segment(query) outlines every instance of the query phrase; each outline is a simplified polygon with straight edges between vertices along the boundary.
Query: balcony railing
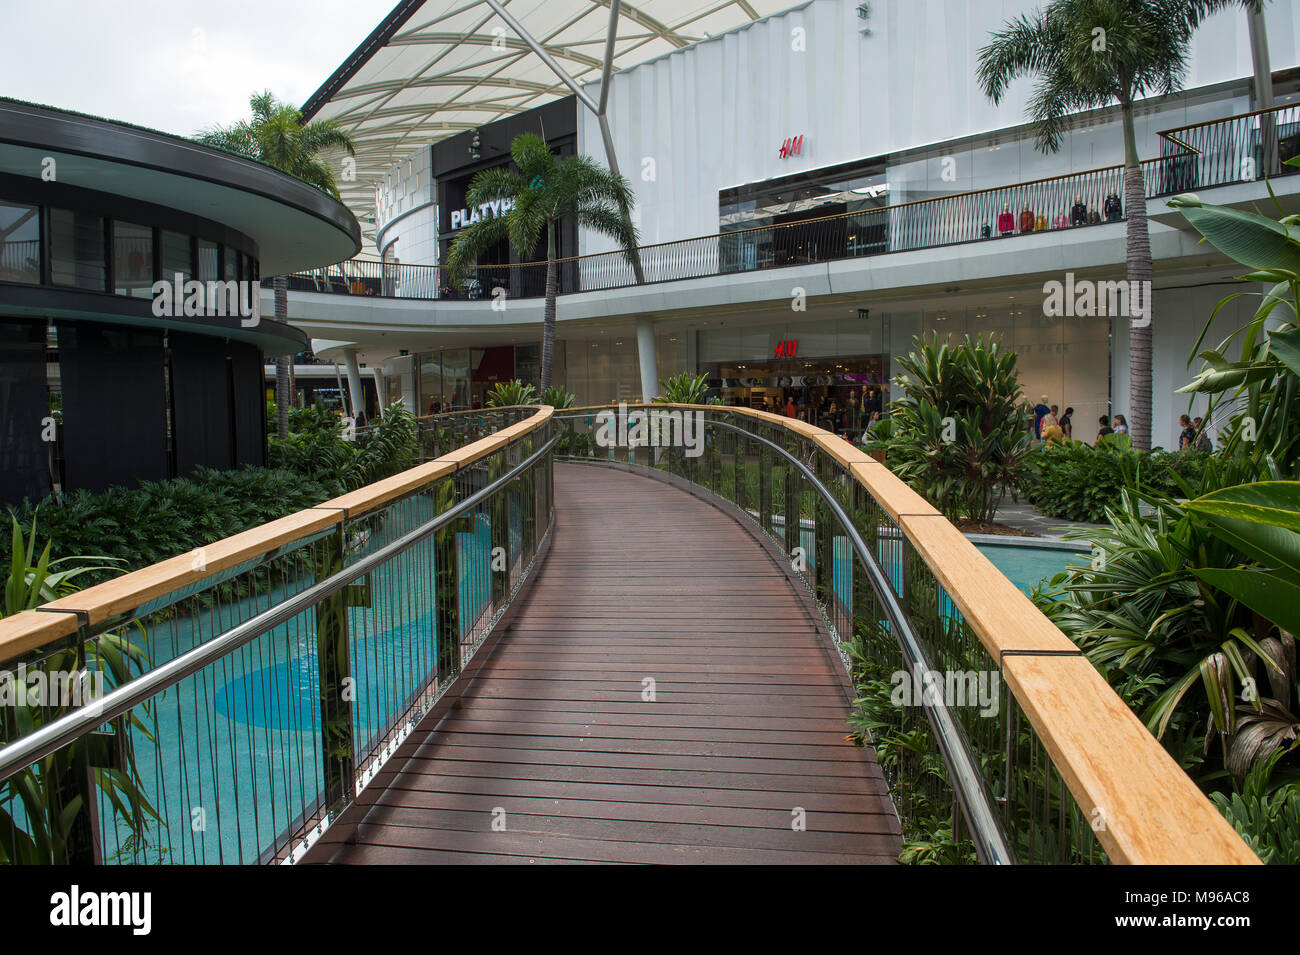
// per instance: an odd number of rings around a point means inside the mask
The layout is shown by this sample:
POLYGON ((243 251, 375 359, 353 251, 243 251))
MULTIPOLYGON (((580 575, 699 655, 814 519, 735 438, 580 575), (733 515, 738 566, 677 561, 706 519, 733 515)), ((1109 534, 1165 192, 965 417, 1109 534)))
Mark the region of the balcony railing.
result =
POLYGON ((951 523, 884 466, 835 435, 800 421, 749 409, 678 405, 569 408, 555 413, 561 431, 556 453, 575 461, 632 469, 709 495, 769 541, 813 595, 860 691, 864 714, 904 826, 904 838, 929 838, 928 824, 944 826, 956 848, 985 863, 1257 864, 1254 854, 1076 646, 951 523), (610 446, 609 435, 628 434, 634 418, 665 415, 648 431, 666 435, 695 435, 700 453, 690 457, 684 447, 610 446), (910 704, 898 705, 889 694, 904 681, 916 687, 910 704), (975 704, 975 684, 994 690, 975 704))
MULTIPOLYGON (((645 284, 659 283, 979 242, 1006 236, 1085 227, 1123 220, 1123 165, 779 225, 758 227, 639 247, 645 284)), ((1297 172, 1283 162, 1300 152, 1300 106, 1287 105, 1162 132, 1162 155, 1141 163, 1146 199, 1297 172)), ((354 260, 289 276, 289 288, 297 291, 420 299, 490 299, 498 288, 510 300, 543 297, 546 279, 546 262, 478 266, 464 284, 454 289, 444 267, 354 260)), ((614 289, 638 284, 627 257, 619 251, 564 258, 556 263, 559 295, 614 289)))
POLYGON ((311 508, 0 620, 0 685, 50 687, 0 709, 0 863, 208 864, 290 861, 348 807, 421 717, 449 704, 448 690, 473 668, 548 540, 552 514, 552 408, 535 406, 421 418, 421 458, 427 462, 311 508), (80 687, 90 683, 84 696, 54 694, 55 686, 80 687))

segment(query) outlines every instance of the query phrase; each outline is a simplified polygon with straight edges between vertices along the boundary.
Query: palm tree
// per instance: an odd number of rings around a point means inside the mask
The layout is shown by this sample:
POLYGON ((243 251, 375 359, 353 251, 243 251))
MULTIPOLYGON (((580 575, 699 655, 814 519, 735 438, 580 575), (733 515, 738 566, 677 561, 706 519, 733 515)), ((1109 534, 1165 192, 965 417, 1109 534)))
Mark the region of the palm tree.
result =
MULTIPOLYGON (((1256 9, 1260 0, 1050 0, 1044 10, 1011 19, 979 53, 977 76, 984 94, 997 105, 1014 79, 1028 75, 1038 77, 1028 107, 1036 132, 1036 146, 1044 153, 1057 151, 1071 113, 1120 103, 1125 150, 1124 203, 1127 215, 1126 270, 1131 289, 1153 277, 1143 176, 1138 155, 1133 113, 1135 101, 1151 94, 1162 95, 1178 90, 1185 76, 1190 38, 1203 19, 1221 10, 1241 4, 1256 9)), ((1133 446, 1148 450, 1151 442, 1151 405, 1152 303, 1146 302, 1147 322, 1134 324, 1130 331, 1130 418, 1133 446)))
POLYGON ((528 132, 513 139, 510 149, 514 167, 484 170, 475 176, 466 195, 469 207, 501 199, 513 200, 506 214, 483 219, 463 230, 450 247, 446 264, 454 284, 459 284, 483 252, 505 238, 520 257, 531 256, 545 233, 547 257, 540 391, 545 392, 551 385, 556 318, 558 229, 563 221, 572 220, 580 227, 615 239, 631 266, 640 266, 635 254, 639 235, 627 212, 634 200, 629 182, 588 157, 577 155, 558 160, 541 137, 528 132))
MULTIPOLYGON (((251 119, 241 120, 229 127, 217 126, 194 137, 201 143, 251 158, 286 172, 338 198, 339 194, 333 168, 320 154, 327 149, 341 149, 355 156, 354 138, 333 120, 315 120, 303 125, 299 108, 278 101, 269 90, 250 96, 251 119)), ((277 356, 276 363, 277 434, 281 438, 287 437, 292 356, 277 356)), ((273 278, 275 321, 287 323, 287 283, 285 275, 273 278)))

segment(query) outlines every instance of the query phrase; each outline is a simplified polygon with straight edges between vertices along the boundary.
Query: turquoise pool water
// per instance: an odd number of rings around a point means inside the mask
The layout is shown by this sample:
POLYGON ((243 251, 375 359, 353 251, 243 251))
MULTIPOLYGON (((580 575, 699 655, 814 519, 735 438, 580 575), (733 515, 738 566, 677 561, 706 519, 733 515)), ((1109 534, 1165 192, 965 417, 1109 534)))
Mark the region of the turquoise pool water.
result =
POLYGON ((1064 571, 1068 564, 1087 565, 1088 552, 1051 548, 1032 547, 1021 545, 1008 545, 977 543, 977 548, 1009 579, 1021 590, 1028 594, 1038 582, 1064 571))

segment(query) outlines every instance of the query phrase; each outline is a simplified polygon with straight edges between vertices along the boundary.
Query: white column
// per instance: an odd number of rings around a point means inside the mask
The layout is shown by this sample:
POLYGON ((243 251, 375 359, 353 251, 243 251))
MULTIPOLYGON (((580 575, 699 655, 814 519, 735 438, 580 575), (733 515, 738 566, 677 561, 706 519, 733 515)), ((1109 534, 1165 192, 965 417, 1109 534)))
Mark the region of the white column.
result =
POLYGON ((641 383, 641 397, 643 402, 649 402, 659 394, 656 347, 653 325, 653 320, 648 316, 638 316, 636 320, 637 341, 641 383))
POLYGON ((365 407, 364 393, 361 380, 356 349, 344 349, 344 354, 352 416, 356 417, 365 407))

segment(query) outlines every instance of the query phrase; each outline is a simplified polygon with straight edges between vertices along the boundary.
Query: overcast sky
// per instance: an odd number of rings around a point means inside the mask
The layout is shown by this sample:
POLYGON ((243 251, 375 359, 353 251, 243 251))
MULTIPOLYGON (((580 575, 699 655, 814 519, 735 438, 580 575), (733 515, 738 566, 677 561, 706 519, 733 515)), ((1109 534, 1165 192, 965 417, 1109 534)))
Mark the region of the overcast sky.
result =
POLYGON ((396 4, 396 0, 57 0, 0 0, 0 95, 82 112, 187 136, 215 124, 228 124, 246 115, 249 93, 266 88, 282 99, 301 106, 396 4))

